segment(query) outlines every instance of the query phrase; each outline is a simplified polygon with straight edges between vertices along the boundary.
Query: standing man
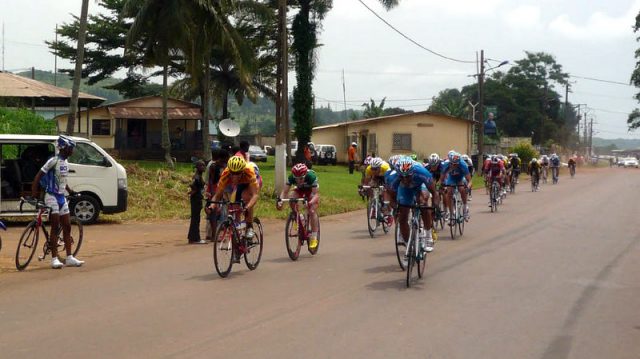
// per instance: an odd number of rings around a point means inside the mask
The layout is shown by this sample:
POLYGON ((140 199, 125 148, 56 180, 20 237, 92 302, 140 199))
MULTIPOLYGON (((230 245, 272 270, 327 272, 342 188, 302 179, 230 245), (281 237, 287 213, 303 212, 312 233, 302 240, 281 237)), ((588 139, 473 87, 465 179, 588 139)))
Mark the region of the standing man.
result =
POLYGON ((348 151, 349 170, 349 174, 353 174, 354 172, 356 158, 357 148, 357 143, 353 142, 349 148, 348 151))

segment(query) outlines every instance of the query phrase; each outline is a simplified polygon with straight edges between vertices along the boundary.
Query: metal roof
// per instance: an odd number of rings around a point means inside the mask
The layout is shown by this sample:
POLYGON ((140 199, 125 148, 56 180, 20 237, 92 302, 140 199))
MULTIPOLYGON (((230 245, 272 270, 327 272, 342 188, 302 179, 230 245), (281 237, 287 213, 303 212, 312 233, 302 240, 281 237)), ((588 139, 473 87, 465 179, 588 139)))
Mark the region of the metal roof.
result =
MULTIPOLYGON (((119 107, 105 106, 114 118, 125 119, 162 119, 162 108, 148 107, 119 107)), ((167 111, 168 115, 168 119, 174 120, 177 119, 198 120, 202 117, 199 108, 168 108, 167 111)))
POLYGON ((368 123, 372 122, 376 122, 382 120, 386 120, 417 115, 428 115, 442 117, 455 120, 459 120, 473 123, 473 121, 471 120, 451 116, 427 111, 419 111, 421 112, 416 112, 385 116, 373 118, 363 119, 351 121, 337 123, 326 125, 321 126, 313 127, 313 130, 341 127, 347 125, 355 125, 368 123))
MULTIPOLYGON (((69 107, 71 98, 71 90, 54 86, 49 84, 10 73, 0 71, 0 98, 7 98, 16 99, 28 106, 35 102, 35 106, 42 107, 69 107)), ((88 101, 90 106, 95 106, 105 101, 106 99, 96 96, 80 92, 79 97, 80 104, 85 105, 88 101)))

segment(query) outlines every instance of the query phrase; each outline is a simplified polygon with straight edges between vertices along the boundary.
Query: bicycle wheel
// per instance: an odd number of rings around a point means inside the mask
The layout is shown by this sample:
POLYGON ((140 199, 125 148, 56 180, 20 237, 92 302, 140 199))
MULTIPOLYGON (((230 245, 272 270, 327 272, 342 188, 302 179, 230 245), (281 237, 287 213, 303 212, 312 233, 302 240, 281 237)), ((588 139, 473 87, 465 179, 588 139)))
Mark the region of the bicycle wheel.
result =
POLYGON ((245 251, 244 255, 244 259, 247 266, 250 270, 255 270, 258 266, 260 262, 261 257, 263 250, 263 228, 259 219, 254 217, 254 227, 257 226, 257 230, 251 243, 247 242, 245 251))
POLYGON ((377 229, 378 225, 377 217, 378 215, 377 211, 376 200, 370 200, 368 201, 367 210, 367 220, 368 230, 370 237, 374 238, 374 234, 377 229))
POLYGON ((415 263, 416 262, 417 246, 416 239, 417 241, 417 228, 412 228, 413 230, 408 244, 407 259, 406 283, 407 288, 409 288, 411 284, 412 274, 415 263))
POLYGON ((71 231, 71 251, 73 256, 75 257, 79 251, 81 247, 83 240, 83 226, 81 222, 75 217, 70 217, 71 231))
POLYGON ((301 240, 300 235, 302 231, 298 228, 298 224, 295 213, 296 212, 292 212, 287 220, 285 230, 285 242, 288 254, 291 260, 296 261, 300 253, 301 245, 302 244, 301 240))
POLYGON ((227 277, 231 270, 234 258, 234 241, 237 241, 237 237, 238 235, 234 227, 230 221, 227 220, 220 223, 216 229, 215 240, 213 248, 214 265, 217 272, 223 278, 227 277))
POLYGON ((452 212, 454 213, 450 213, 449 224, 450 232, 452 240, 453 239, 455 239, 457 231, 456 225, 457 227, 458 213, 458 208, 457 201, 454 194, 452 199, 453 203, 452 204, 452 212))
POLYGON ((395 243, 396 253, 398 261, 400 267, 403 271, 406 269, 407 263, 405 259, 406 244, 405 244, 401 240, 401 236, 399 223, 397 222, 396 221, 395 230, 395 243))
POLYGON ((25 269, 28 266, 34 255, 38 244, 39 236, 40 232, 34 220, 27 225, 20 238, 16 252, 15 260, 16 268, 21 271, 25 269))
POLYGON ((493 212, 497 212, 497 210, 499 191, 498 184, 494 181, 492 185, 491 196, 491 211, 493 212))
POLYGON ((461 237, 463 235, 464 231, 465 220, 464 215, 464 205, 461 199, 457 201, 458 205, 458 210, 457 208, 458 216, 457 225, 458 227, 458 231, 461 237))
MULTIPOLYGON (((390 226, 387 223, 386 216, 382 215, 383 219, 382 223, 381 221, 383 231, 386 235, 390 230, 390 226)), ((378 213, 380 214, 384 213, 382 211, 383 202, 381 201, 379 201, 378 213)))
MULTIPOLYGON (((312 249, 307 246, 307 248, 310 254, 315 255, 318 251, 320 243, 320 222, 319 217, 318 215, 318 219, 317 228, 318 228, 317 233, 317 238, 318 242, 317 246, 313 249, 312 249)), ((308 228, 308 233, 311 233, 311 227, 309 223, 308 228)))

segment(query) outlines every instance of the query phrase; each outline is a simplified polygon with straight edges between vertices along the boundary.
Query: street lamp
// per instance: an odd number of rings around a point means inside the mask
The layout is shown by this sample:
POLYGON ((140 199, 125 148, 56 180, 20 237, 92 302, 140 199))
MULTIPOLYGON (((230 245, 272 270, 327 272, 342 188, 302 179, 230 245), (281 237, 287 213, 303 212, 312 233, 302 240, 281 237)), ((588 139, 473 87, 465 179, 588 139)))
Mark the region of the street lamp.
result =
POLYGON ((482 158, 484 154, 484 120, 483 116, 484 112, 484 78, 486 71, 493 70, 504 65, 508 64, 508 61, 501 61, 498 65, 485 70, 484 65, 485 61, 484 56, 484 50, 481 50, 480 67, 480 73, 478 74, 479 102, 479 111, 480 115, 478 136, 478 158, 482 158))

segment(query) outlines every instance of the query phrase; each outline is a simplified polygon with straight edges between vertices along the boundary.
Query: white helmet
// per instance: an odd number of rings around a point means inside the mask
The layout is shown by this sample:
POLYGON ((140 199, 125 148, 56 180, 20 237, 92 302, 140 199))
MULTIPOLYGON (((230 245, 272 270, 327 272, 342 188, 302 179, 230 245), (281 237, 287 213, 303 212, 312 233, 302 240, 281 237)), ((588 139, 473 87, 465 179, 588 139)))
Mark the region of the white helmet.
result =
POLYGON ((470 157, 466 154, 463 154, 461 157, 461 159, 465 161, 465 162, 469 162, 470 161, 470 157))
POLYGON ((372 169, 377 169, 381 167, 383 163, 383 160, 379 157, 375 157, 370 160, 369 165, 370 165, 372 169))
POLYGON ((429 164, 434 165, 441 161, 437 153, 432 153, 429 158, 429 164))

